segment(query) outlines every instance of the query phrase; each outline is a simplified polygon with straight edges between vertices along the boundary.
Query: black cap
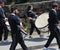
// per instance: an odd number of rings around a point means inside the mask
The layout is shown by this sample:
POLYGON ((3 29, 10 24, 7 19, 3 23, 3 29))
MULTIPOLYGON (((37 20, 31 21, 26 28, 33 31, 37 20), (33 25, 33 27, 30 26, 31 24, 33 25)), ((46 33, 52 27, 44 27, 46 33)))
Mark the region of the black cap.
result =
POLYGON ((16 6, 12 6, 14 7, 11 7, 11 13, 18 8, 16 6))

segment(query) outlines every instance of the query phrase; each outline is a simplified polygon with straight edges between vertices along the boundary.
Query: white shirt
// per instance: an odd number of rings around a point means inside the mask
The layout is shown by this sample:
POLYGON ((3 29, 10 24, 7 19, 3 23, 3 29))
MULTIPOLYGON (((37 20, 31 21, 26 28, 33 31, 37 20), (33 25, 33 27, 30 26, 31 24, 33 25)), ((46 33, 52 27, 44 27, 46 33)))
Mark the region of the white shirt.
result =
POLYGON ((55 9, 51 9, 55 12, 56 14, 56 10, 55 9))
POLYGON ((10 14, 15 16, 15 14, 13 13, 10 14))

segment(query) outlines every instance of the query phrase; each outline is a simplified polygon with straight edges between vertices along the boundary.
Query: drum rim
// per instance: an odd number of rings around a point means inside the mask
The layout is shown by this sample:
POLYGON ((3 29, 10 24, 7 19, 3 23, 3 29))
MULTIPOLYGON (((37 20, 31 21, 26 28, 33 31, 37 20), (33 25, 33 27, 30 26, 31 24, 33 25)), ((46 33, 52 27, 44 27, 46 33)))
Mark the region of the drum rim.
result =
MULTIPOLYGON (((39 30, 43 29, 48 26, 48 24, 45 26, 37 29, 39 29, 39 30)), ((46 32, 49 32, 49 29, 45 31, 40 31, 44 33, 46 32)))
POLYGON ((48 24, 44 26, 40 28, 37 29, 42 29, 48 26, 48 24))

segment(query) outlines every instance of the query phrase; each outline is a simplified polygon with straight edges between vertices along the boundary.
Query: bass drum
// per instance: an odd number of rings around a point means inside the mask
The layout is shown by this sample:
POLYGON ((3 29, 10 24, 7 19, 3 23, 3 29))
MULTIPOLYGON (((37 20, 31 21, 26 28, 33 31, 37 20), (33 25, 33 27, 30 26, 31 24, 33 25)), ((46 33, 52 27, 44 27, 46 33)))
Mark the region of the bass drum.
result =
POLYGON ((35 26, 41 31, 43 32, 47 32, 48 30, 48 22, 49 14, 50 13, 46 12, 44 13, 43 13, 39 16, 37 18, 35 22, 35 26))

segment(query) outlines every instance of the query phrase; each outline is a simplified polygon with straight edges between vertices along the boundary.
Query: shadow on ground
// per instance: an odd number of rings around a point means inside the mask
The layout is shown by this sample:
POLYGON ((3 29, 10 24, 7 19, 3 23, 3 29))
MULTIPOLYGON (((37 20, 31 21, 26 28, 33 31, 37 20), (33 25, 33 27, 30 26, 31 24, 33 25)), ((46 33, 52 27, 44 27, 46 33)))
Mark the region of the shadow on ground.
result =
MULTIPOLYGON (((41 49, 45 46, 43 45, 39 45, 37 46, 33 46, 27 48, 30 50, 32 50, 41 49)), ((56 46, 58 44, 54 43, 49 46, 53 47, 51 46, 56 46)), ((48 49, 51 50, 55 50, 57 49, 51 48, 48 49)), ((18 50, 23 50, 21 49, 15 49, 18 50)))
POLYGON ((4 46, 9 45, 12 43, 10 42, 2 42, 1 41, 0 46, 4 46))
POLYGON ((39 42, 47 40, 46 38, 32 38, 30 39, 25 39, 23 40, 28 41, 39 42))

